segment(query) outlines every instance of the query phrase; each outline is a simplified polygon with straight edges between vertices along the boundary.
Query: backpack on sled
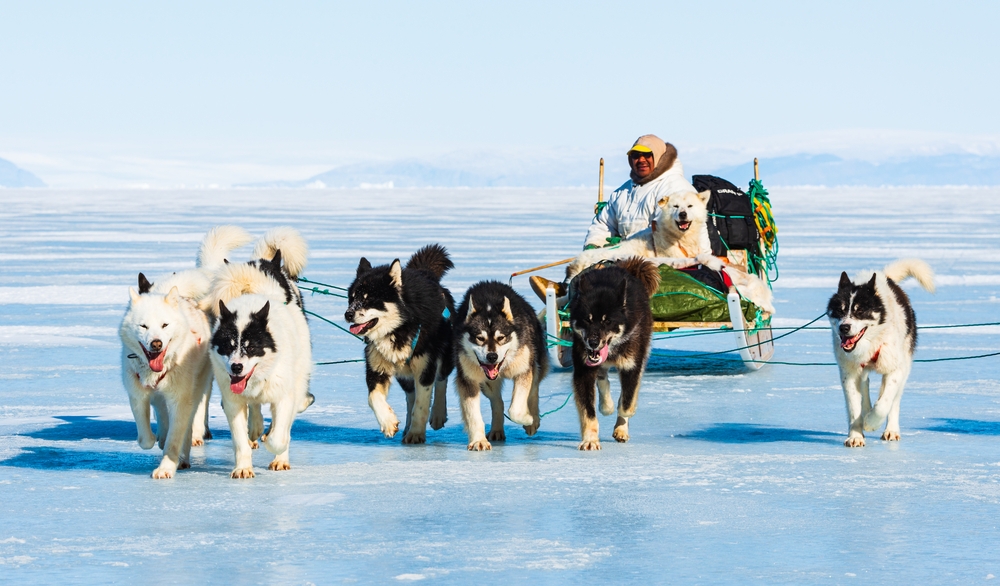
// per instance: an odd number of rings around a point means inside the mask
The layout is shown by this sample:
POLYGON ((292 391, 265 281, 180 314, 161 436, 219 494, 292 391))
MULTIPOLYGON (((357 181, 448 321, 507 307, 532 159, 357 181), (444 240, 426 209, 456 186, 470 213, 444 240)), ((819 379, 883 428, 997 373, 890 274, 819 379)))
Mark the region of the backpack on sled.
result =
POLYGON ((713 255, 723 257, 731 250, 747 250, 751 257, 760 257, 759 233, 755 222, 753 208, 750 198, 745 192, 727 180, 712 175, 694 175, 691 183, 698 192, 708 190, 712 192, 708 205, 708 229, 713 255))

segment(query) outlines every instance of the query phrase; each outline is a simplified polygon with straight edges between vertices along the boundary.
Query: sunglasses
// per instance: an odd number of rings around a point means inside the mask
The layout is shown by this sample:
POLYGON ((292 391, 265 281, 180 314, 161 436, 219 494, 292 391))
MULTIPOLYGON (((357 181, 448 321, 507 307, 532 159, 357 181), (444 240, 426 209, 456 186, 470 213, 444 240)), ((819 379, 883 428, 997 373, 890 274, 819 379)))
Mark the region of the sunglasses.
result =
POLYGON ((637 160, 641 158, 647 158, 652 159, 653 156, 652 153, 632 152, 628 154, 630 160, 637 160))

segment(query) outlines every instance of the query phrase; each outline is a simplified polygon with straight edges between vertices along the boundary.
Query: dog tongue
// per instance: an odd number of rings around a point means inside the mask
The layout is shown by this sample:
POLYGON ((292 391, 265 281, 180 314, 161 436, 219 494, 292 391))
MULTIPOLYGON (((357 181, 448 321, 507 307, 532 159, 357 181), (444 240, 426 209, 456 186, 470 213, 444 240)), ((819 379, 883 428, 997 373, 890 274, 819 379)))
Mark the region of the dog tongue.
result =
POLYGON ((162 372, 164 365, 165 351, 161 351, 160 353, 149 359, 149 363, 150 369, 154 372, 162 372))
POLYGON ((599 351, 599 357, 597 361, 593 361, 589 355, 586 360, 587 364, 591 366, 596 366, 602 364, 607 359, 609 352, 609 346, 605 345, 599 351))
POLYGON ((490 380, 494 380, 497 378, 500 368, 500 363, 492 365, 481 364, 485 374, 490 380))
POLYGON ((370 322, 366 322, 361 324, 353 324, 348 328, 351 333, 356 335, 360 333, 370 322))
POLYGON ((244 392, 250 377, 253 371, 247 374, 247 375, 241 378, 230 376, 231 380, 231 384, 230 389, 235 394, 241 394, 244 392))

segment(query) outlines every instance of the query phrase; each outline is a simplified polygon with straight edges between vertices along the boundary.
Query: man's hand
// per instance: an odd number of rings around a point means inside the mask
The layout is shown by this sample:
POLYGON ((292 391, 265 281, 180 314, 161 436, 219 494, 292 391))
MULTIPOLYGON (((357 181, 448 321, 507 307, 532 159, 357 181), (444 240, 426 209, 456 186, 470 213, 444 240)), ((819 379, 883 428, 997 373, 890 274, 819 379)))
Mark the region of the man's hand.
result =
POLYGON ((588 250, 600 248, 597 245, 593 244, 587 244, 586 246, 585 244, 584 250, 588 250))

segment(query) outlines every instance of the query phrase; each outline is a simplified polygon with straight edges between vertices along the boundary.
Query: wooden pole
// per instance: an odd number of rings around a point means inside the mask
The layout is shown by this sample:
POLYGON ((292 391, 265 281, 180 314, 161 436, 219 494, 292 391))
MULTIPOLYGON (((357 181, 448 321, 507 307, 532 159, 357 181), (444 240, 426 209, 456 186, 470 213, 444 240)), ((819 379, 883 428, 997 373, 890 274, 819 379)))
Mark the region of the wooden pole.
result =
POLYGON ((754 177, 756 181, 759 181, 758 159, 755 156, 753 165, 754 167, 754 177))
POLYGON ((511 278, 524 274, 536 271, 561 265, 566 264, 573 261, 577 257, 573 257, 547 264, 524 270, 516 272, 511 274, 511 278))
POLYGON ((595 205, 595 216, 599 213, 600 206, 599 204, 603 202, 604 169, 604 162, 603 158, 600 159, 599 174, 598 204, 599 205, 595 205))

